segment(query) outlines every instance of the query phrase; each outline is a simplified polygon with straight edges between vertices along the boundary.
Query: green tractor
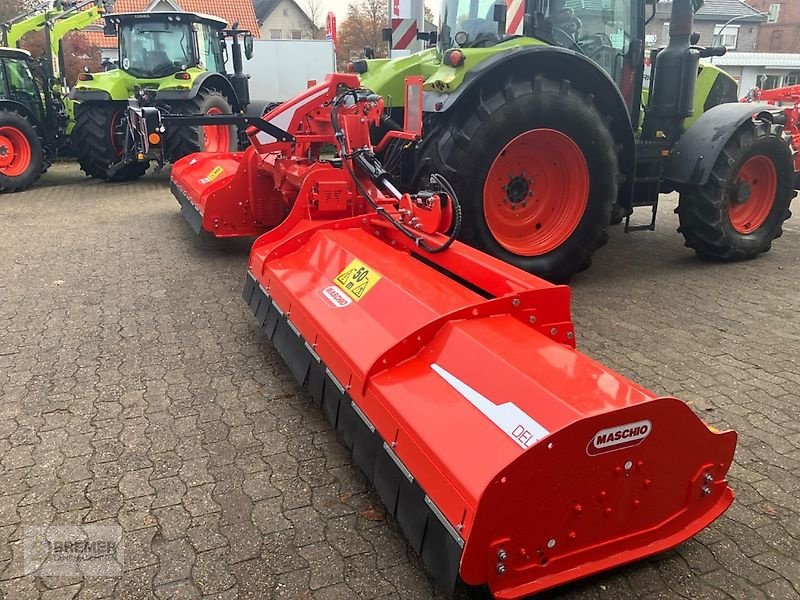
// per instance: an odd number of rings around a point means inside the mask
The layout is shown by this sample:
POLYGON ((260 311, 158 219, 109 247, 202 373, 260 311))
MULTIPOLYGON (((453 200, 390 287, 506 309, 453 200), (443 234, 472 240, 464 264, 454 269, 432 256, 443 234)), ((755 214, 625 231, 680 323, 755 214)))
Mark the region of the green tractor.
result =
POLYGON ((63 69, 63 48, 61 42, 69 32, 83 29, 97 21, 106 11, 110 3, 103 0, 51 1, 40 4, 0 25, 0 104, 0 192, 12 192, 24 190, 37 180, 57 155, 68 145, 69 137, 71 105, 65 96, 66 84, 63 69), (41 61, 32 58, 27 51, 16 48, 27 33, 44 31, 45 55, 41 61))
MULTIPOLYGON (((242 58, 237 36, 244 35, 245 56, 251 58, 253 41, 249 32, 228 28, 225 21, 212 16, 182 12, 154 12, 150 13, 120 13, 106 16, 105 34, 119 37, 118 68, 100 73, 83 73, 69 96, 77 102, 73 144, 82 170, 91 177, 115 181, 131 180, 143 176, 150 163, 150 157, 140 154, 138 159, 126 155, 131 130, 128 115, 129 100, 135 100, 137 106, 155 107, 165 115, 230 115, 245 112, 250 101, 248 77, 242 72, 242 58), (227 37, 234 37, 234 73, 230 75, 225 72, 226 42, 227 37)), ((238 136, 234 125, 183 126, 167 129, 155 144, 163 149, 163 160, 172 162, 186 155, 202 151, 225 152, 237 150, 238 136)))
POLYGON ((425 137, 412 155, 396 160, 401 181, 414 189, 432 173, 442 173, 453 183, 464 210, 462 238, 479 249, 553 281, 564 281, 590 265, 593 253, 607 241, 609 224, 625 220, 627 230, 654 229, 659 194, 678 190, 680 229, 688 246, 704 257, 726 260, 749 259, 769 250, 790 214, 789 205, 795 194, 792 149, 782 127, 784 116, 780 108, 737 104, 737 82, 700 58, 724 55, 725 48, 703 48, 693 30, 694 12, 702 6, 702 0, 672 0, 669 45, 651 54, 652 72, 645 87, 645 26, 655 15, 656 0, 515 0, 442 0, 439 35, 424 34, 436 47, 404 58, 358 61, 351 66, 360 75, 364 86, 384 96, 393 108, 391 122, 403 122, 403 84, 407 76, 423 76, 425 137), (632 226, 629 215, 639 206, 653 211, 646 225, 632 226))

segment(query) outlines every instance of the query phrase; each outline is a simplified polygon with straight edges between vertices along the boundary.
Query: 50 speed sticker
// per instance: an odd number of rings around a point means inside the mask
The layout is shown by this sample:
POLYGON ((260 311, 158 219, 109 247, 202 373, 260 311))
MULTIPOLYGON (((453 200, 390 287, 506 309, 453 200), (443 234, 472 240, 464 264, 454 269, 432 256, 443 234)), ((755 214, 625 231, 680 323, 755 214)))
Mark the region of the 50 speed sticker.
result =
POLYGON ((342 291, 355 301, 360 301, 374 286, 382 277, 380 274, 358 259, 354 259, 335 279, 335 283, 340 287, 342 291))

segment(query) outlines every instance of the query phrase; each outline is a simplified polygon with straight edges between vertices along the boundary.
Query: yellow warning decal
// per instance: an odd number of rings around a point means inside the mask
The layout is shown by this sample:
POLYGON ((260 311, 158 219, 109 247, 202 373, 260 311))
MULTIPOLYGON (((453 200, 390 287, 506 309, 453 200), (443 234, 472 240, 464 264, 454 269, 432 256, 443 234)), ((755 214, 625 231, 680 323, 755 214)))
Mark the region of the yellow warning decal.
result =
POLYGON ((210 172, 208 174, 206 178, 210 181, 213 181, 219 177, 224 171, 222 167, 221 166, 217 166, 210 172))
POLYGON ((356 301, 361 300, 383 276, 356 258, 335 278, 335 283, 349 296, 356 301))

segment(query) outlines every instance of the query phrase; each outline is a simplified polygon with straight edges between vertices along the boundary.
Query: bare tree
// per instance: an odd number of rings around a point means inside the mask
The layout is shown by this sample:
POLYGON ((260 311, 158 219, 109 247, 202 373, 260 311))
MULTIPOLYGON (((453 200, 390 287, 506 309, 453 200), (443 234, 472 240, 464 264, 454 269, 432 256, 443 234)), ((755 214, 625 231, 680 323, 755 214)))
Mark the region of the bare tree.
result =
POLYGON ((323 23, 324 17, 323 13, 322 0, 306 0, 305 5, 306 12, 312 23, 312 28, 310 32, 312 38, 317 39, 324 37, 324 28, 323 23))

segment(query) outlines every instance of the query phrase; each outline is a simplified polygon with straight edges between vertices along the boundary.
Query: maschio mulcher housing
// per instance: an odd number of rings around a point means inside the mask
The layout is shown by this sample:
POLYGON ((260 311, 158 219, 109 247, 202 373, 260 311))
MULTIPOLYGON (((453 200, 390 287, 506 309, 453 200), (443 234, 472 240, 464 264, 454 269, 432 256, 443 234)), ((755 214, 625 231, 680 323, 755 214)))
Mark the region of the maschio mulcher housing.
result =
MULTIPOLYGON (((238 169, 201 183, 220 163, 220 155, 193 155, 176 164, 172 181, 187 210, 198 212, 203 224, 210 210, 223 211, 226 201, 239 216, 252 204, 285 206, 283 221, 256 241, 251 252, 244 296, 261 327, 336 430, 440 585, 451 591, 459 579, 471 585, 486 584, 496 598, 519 598, 677 546, 715 520, 732 502, 733 494, 725 479, 736 446, 736 433, 711 431, 682 401, 657 396, 575 350, 569 289, 546 282, 457 242, 435 254, 387 219, 383 211, 400 219, 419 214, 420 206, 383 194, 373 178, 352 166, 368 139, 364 133, 382 102, 363 93, 350 109, 345 135, 341 162, 320 160, 301 140, 340 141, 327 127, 334 96, 359 85, 357 79, 338 74, 324 83, 330 93, 306 92, 300 105, 287 103, 281 126, 297 138, 296 144, 258 143, 246 151, 238 169), (370 194, 378 209, 364 199, 370 194)), ((445 235, 433 233, 420 236, 429 244, 441 243, 445 235)))

